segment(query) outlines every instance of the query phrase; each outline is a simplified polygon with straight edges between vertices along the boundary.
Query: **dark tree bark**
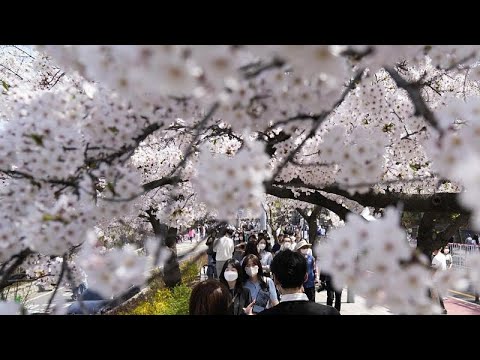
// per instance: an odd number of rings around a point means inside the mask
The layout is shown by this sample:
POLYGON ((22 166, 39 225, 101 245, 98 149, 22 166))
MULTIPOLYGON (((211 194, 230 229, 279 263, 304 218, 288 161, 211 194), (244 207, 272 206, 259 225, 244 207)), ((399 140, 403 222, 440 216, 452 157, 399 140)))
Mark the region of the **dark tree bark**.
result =
POLYGON ((299 208, 295 210, 304 218, 307 223, 309 227, 309 232, 308 230, 309 238, 309 242, 310 244, 314 244, 317 238, 318 225, 317 224, 317 219, 320 214, 322 207, 320 206, 315 206, 310 215, 310 216, 307 215, 305 211, 299 208))
POLYGON ((430 258, 433 250, 435 249, 434 238, 433 240, 434 235, 435 217, 432 212, 427 212, 423 214, 421 219, 418 231, 417 242, 417 249, 430 258))
POLYGON ((459 228, 466 225, 468 222, 469 216, 465 214, 458 215, 443 231, 439 232, 436 231, 435 226, 442 217, 439 213, 433 212, 427 212, 423 214, 418 231, 417 244, 417 249, 430 258, 433 251, 447 245, 449 240, 454 234, 458 232, 459 228))
POLYGON ((352 195, 347 191, 334 186, 318 187, 306 184, 297 178, 288 182, 274 182, 273 186, 266 186, 266 192, 277 197, 275 193, 279 193, 279 197, 295 199, 326 207, 335 212, 340 216, 336 211, 323 204, 325 198, 317 192, 314 192, 309 194, 301 193, 302 200, 299 197, 295 198, 293 192, 283 192, 276 189, 288 190, 285 186, 296 188, 306 188, 340 196, 354 201, 365 207, 383 208, 392 205, 402 204, 404 211, 419 212, 432 212, 455 213, 466 214, 470 215, 470 211, 458 202, 458 193, 411 194, 391 191, 386 193, 376 193, 372 191, 364 194, 356 193, 352 195))
POLYGON ((456 234, 458 234, 458 232, 461 226, 462 227, 467 226, 469 220, 469 216, 465 214, 459 214, 453 221, 445 230, 438 235, 439 239, 442 243, 443 245, 447 245, 450 239, 451 238, 456 234))
POLYGON ((341 219, 345 221, 348 213, 351 211, 335 201, 329 199, 317 192, 312 193, 308 195, 302 192, 295 198, 293 191, 289 189, 276 186, 266 186, 266 192, 271 195, 281 198, 285 198, 297 200, 306 202, 324 207, 332 211, 338 215, 341 219))
POLYGON ((0 292, 7 287, 11 285, 10 279, 11 279, 16 269, 21 266, 24 260, 33 252, 28 248, 11 258, 11 261, 4 263, 0 270, 0 292))
POLYGON ((147 212, 149 222, 152 226, 155 235, 159 240, 163 238, 163 245, 167 246, 172 255, 170 256, 164 265, 163 274, 163 279, 167 288, 172 288, 182 282, 181 274, 177 256, 176 242, 177 230, 176 228, 169 227, 159 221, 155 215, 155 210, 150 208, 147 212))
POLYGON ((171 255, 164 265, 164 282, 167 287, 172 288, 177 285, 179 285, 182 281, 178 258, 177 259, 176 242, 177 230, 178 229, 164 226, 167 228, 166 231, 165 243, 167 247, 171 250, 172 254, 171 255))

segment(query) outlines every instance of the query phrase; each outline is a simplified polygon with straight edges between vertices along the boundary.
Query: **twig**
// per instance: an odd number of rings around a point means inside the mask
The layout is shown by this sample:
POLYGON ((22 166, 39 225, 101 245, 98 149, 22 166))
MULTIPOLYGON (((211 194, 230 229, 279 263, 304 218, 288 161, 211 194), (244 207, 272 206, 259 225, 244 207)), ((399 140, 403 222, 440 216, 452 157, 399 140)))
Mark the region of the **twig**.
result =
POLYGON ((11 46, 24 53, 28 56, 32 58, 33 59, 35 59, 35 57, 28 53, 24 50, 15 45, 11 45, 11 46))
MULTIPOLYGON (((194 148, 195 144, 200 136, 201 131, 204 126, 213 115, 219 106, 219 102, 215 102, 205 116, 196 126, 196 131, 194 137, 190 143, 189 146, 184 154, 182 159, 169 174, 168 177, 173 176, 178 170, 182 168, 192 153, 192 149, 194 148)), ((181 170, 180 173, 181 175, 181 170)))
POLYGON ((9 68, 2 64, 0 64, 0 66, 4 68, 12 73, 22 80, 23 80, 23 79, 20 75, 9 68))
POLYGON ((258 63, 252 64, 241 69, 242 70, 244 71, 244 76, 246 79, 250 79, 255 77, 267 70, 275 68, 279 68, 285 65, 285 61, 277 57, 275 57, 271 62, 264 64, 258 63), (256 68, 254 67, 257 66, 256 68))
POLYGON ((406 90, 415 108, 415 116, 423 116, 428 123, 438 131, 440 137, 444 135, 444 130, 440 127, 437 119, 433 113, 428 107, 422 97, 420 89, 425 85, 418 82, 412 83, 407 82, 395 69, 389 67, 385 67, 385 69, 390 75, 395 82, 398 87, 406 90))
POLYGON ((67 254, 63 254, 63 259, 61 271, 59 277, 52 295, 49 300, 45 313, 48 313, 53 300, 56 295, 57 291, 60 286, 63 279, 64 274, 67 267, 67 254))
POLYGON ((33 252, 31 250, 27 248, 19 253, 19 254, 14 255, 11 259, 16 258, 16 259, 13 263, 6 271, 2 273, 2 277, 0 281, 0 290, 3 290, 6 286, 10 286, 9 285, 8 281, 10 277, 19 266, 21 265, 28 255, 29 255, 33 252))
POLYGON ((282 170, 295 156, 301 149, 307 141, 309 139, 313 137, 323 122, 337 107, 341 105, 344 100, 351 90, 355 88, 358 82, 361 78, 363 74, 364 70, 360 69, 356 74, 354 78, 351 80, 339 99, 333 106, 329 111, 325 111, 320 114, 313 117, 315 123, 313 127, 308 134, 297 147, 293 150, 288 155, 277 168, 274 174, 271 178, 270 183, 274 179, 280 174, 282 170))
POLYGON ((52 84, 54 85, 51 85, 49 89, 52 89, 59 81, 66 73, 64 72, 56 79, 55 83, 52 84))

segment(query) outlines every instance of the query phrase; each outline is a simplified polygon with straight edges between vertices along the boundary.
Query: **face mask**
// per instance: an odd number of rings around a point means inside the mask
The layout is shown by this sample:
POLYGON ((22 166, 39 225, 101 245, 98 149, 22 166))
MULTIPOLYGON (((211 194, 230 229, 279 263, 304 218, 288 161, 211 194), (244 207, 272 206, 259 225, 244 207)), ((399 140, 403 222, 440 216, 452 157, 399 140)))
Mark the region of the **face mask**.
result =
POLYGON ((285 244, 284 242, 284 248, 286 249, 290 249, 291 247, 291 243, 290 242, 286 242, 285 244))
POLYGON ((235 271, 225 271, 224 276, 227 282, 228 281, 235 281, 238 277, 238 273, 235 271))
POLYGON ((245 270, 248 276, 252 277, 258 274, 258 268, 259 270, 258 266, 253 266, 251 267, 246 267, 245 270))
POLYGON ((264 243, 260 244, 258 245, 260 246, 258 246, 260 250, 264 250, 266 248, 266 244, 262 244, 264 243))
POLYGON ((300 249, 301 254, 303 255, 307 255, 308 253, 308 249, 300 249))
POLYGON ((444 253, 447 254, 449 253, 449 250, 445 250, 444 253))

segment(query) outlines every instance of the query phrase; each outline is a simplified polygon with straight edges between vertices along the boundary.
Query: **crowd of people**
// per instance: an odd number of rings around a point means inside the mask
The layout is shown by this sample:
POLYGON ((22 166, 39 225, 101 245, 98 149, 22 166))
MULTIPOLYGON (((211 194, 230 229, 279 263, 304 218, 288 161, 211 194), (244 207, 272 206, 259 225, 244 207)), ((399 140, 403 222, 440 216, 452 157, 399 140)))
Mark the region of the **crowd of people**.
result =
POLYGON ((290 314, 294 315, 307 314, 319 314, 340 315, 341 292, 334 292, 329 274, 319 274, 316 259, 312 253, 312 244, 305 240, 300 232, 296 234, 291 233, 279 234, 273 246, 270 236, 267 232, 237 231, 233 228, 225 228, 223 236, 213 232, 207 239, 208 252, 208 280, 201 282, 193 289, 190 301, 190 314, 197 315, 216 314, 247 315, 290 314), (315 303, 315 291, 327 290, 327 305, 315 303), (335 307, 331 307, 335 298, 335 307))

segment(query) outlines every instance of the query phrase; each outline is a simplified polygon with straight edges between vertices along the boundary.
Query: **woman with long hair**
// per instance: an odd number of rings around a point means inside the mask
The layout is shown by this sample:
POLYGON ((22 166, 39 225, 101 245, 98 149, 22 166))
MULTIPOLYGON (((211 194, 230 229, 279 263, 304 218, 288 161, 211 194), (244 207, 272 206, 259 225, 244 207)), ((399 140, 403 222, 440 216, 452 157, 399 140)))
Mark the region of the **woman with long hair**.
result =
POLYGON ((244 309, 248 307, 252 301, 249 289, 245 288, 243 285, 244 276, 243 275, 243 271, 239 261, 232 259, 226 261, 224 265, 221 273, 219 278, 222 283, 228 288, 232 297, 232 307, 233 315, 240 315, 245 314, 244 309))
POLYGON ((192 291, 189 302, 189 315, 231 315, 231 304, 232 298, 227 287, 218 280, 212 279, 208 279, 197 284, 192 291))
POLYGON ((261 262, 258 257, 252 254, 250 254, 245 257, 242 265, 244 279, 244 287, 250 290, 251 299, 255 301, 253 308, 253 313, 257 313, 262 311, 266 308, 272 307, 278 304, 277 292, 273 280, 264 276, 261 262))

